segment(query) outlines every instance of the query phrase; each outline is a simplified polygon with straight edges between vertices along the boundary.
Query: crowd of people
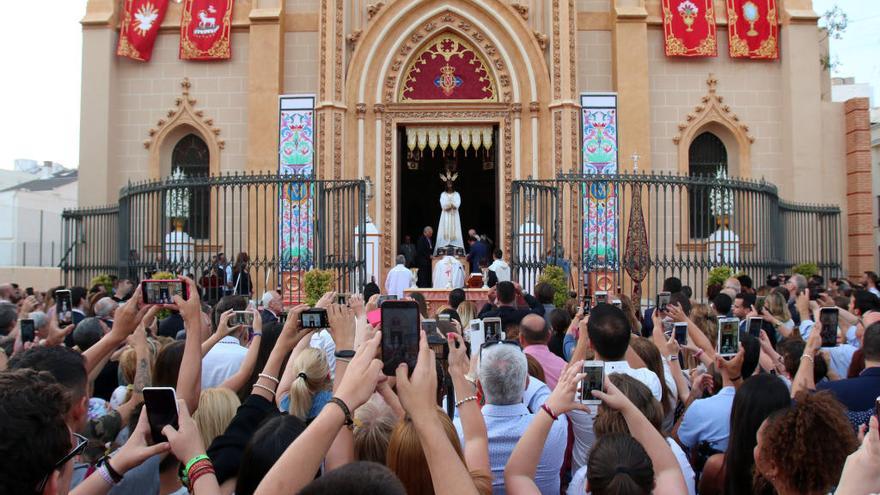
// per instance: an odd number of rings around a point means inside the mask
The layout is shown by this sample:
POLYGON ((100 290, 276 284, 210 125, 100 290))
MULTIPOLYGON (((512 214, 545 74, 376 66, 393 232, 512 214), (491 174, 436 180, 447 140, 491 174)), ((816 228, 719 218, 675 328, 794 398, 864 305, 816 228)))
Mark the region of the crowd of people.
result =
POLYGON ((461 289, 450 291, 448 304, 432 312, 416 292, 421 317, 452 322, 447 331, 421 330, 416 365, 401 364, 388 376, 383 371, 379 291, 375 284, 344 298, 328 292, 313 307, 326 309, 327 323, 320 328, 305 328, 299 315, 310 308, 302 303, 285 309, 281 294, 269 290, 257 302, 229 292, 208 306, 194 280, 183 278, 189 296, 174 295, 174 304, 146 305, 137 281, 119 280, 112 289, 74 287, 25 292, 13 284, 0 285, 0 472, 0 495, 11 494, 428 494, 781 494, 866 494, 880 492, 880 294, 877 275, 869 272, 859 280, 773 275, 759 288, 745 275, 708 287, 702 298, 673 276, 662 284, 670 302, 647 307, 621 293, 597 303, 571 294, 564 306, 556 308, 554 287, 542 283, 527 291, 514 282, 500 279, 489 292, 489 303, 478 308, 461 289), (163 411, 145 404, 144 394, 174 390, 177 418, 155 428, 163 411), (740 320, 737 352, 721 355, 718 318, 740 320), (55 301, 58 290, 69 290, 74 324, 59 324, 55 301), (502 335, 477 346, 478 321, 500 320, 502 335), (837 329, 820 317, 823 308, 837 308, 837 329), (685 338, 676 338, 675 328, 686 328, 685 338), (587 374, 600 369, 598 384, 587 374), (750 328, 759 317, 760 331, 750 328))

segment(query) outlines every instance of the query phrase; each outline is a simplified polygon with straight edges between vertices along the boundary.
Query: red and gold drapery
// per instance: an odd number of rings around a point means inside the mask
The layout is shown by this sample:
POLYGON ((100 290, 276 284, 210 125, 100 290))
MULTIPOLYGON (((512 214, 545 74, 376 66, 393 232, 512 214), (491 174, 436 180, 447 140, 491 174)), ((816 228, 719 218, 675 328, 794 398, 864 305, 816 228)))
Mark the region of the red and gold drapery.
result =
POLYGON ((731 58, 772 59, 778 58, 778 26, 776 0, 727 0, 727 6, 729 37, 729 54, 731 58))
POLYGON ((181 17, 181 28, 179 58, 186 60, 208 60, 229 59, 231 55, 230 35, 233 0, 185 0, 184 6, 181 17))
POLYGON ((162 21, 167 10, 168 0, 125 0, 119 39, 116 52, 118 56, 126 57, 136 60, 145 62, 150 60, 154 44, 162 21))
POLYGON ((665 55, 670 56, 697 57, 713 57, 717 55, 717 46, 715 17, 713 5, 713 0, 662 0, 665 43, 665 55))

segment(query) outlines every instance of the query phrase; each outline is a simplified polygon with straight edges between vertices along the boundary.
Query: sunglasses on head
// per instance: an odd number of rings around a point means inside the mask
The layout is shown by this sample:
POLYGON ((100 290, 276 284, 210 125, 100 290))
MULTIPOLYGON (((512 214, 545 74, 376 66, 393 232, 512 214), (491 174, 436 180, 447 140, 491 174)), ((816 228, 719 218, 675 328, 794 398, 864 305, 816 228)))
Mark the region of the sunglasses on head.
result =
POLYGON ((483 343, 480 349, 480 357, 484 349, 491 347, 498 344, 504 344, 511 345, 515 346, 521 350, 522 348, 518 342, 510 340, 498 340, 494 341, 483 343))
POLYGON ((40 493, 44 490, 45 486, 53 472, 60 469, 68 462, 76 456, 81 454, 85 449, 88 444, 88 439, 80 434, 72 433, 73 438, 76 442, 71 451, 54 464, 53 468, 44 476, 37 487, 36 491, 40 493))

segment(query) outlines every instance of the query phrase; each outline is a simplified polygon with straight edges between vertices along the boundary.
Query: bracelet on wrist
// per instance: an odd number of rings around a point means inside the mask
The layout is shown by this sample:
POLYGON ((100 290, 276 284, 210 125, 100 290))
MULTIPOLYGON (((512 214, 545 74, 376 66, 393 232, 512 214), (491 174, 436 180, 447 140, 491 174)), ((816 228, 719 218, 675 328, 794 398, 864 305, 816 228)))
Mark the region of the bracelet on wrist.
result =
POLYGON ((269 393, 274 397, 276 395, 276 391, 267 386, 258 383, 254 383, 253 387, 262 389, 269 393))
POLYGON ((107 468, 106 464, 103 464, 96 470, 98 474, 111 488, 117 485, 118 483, 112 476, 109 472, 108 468, 107 468))
POLYGON ((264 378, 274 382, 277 386, 280 382, 278 378, 268 374, 263 373, 259 373, 257 378, 264 378))
POLYGON ((105 457, 104 462, 101 464, 106 468, 107 472, 112 479, 117 484, 122 481, 124 475, 119 473, 116 469, 114 469, 110 462, 111 459, 109 457, 105 457))
POLYGON ((801 357, 800 359, 803 360, 803 359, 807 359, 812 363, 814 363, 814 358, 813 356, 806 353, 804 353, 801 357))
POLYGON ((477 396, 475 395, 471 395, 473 396, 466 397, 460 400, 455 403, 455 407, 458 408, 467 402, 471 401, 475 401, 477 400, 477 396))
POLYGON ((541 409, 545 412, 551 417, 554 422, 558 419, 558 415, 557 415, 545 404, 541 404, 541 409))
POLYGON ((350 408, 348 406, 344 401, 339 398, 334 396, 327 402, 336 404, 342 411, 344 415, 344 425, 351 430, 354 424, 350 408))

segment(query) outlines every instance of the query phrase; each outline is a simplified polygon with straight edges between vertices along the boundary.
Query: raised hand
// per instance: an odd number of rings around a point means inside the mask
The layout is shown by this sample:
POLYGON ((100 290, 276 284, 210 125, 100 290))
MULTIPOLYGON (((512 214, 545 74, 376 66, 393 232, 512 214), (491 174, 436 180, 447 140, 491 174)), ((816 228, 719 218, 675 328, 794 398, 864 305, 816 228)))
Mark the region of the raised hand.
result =
POLYGON ((435 354, 428 345, 425 331, 420 331, 419 351, 417 363, 410 377, 408 374, 408 367, 407 363, 401 363, 396 370, 398 396, 405 410, 413 417, 431 414, 436 407, 437 381, 437 375, 435 361, 435 354))
POLYGON ((577 386, 580 381, 584 378, 585 374, 580 372, 583 366, 583 361, 578 361, 569 364, 560 376, 557 385, 545 403, 555 414, 562 414, 574 410, 579 410, 589 412, 589 408, 576 400, 577 386))
POLYGON ((288 349, 288 351, 292 349, 300 339, 310 332, 303 332, 300 323, 300 316, 303 311, 309 309, 309 305, 301 304, 290 309, 280 336, 276 342, 276 347, 281 346, 288 349))
POLYGON ((601 400, 605 405, 613 409, 621 412, 627 408, 635 408, 631 401, 613 384, 607 375, 604 377, 604 383, 605 393, 598 390, 592 390, 591 392, 594 397, 601 400))
POLYGON ((198 288, 193 280, 187 277, 181 277, 180 280, 187 284, 188 290, 188 299, 184 300, 181 296, 175 295, 173 299, 176 307, 180 311, 181 315, 185 321, 200 321, 201 309, 201 305, 198 288))
POLYGON ((381 341, 381 332, 377 332, 371 339, 365 342, 356 352, 354 358, 349 362, 341 382, 336 390, 336 396, 344 402, 353 411, 365 403, 373 394, 382 375, 382 361, 375 358, 381 341))
POLYGON ((229 310, 222 312, 219 318, 217 332, 221 336, 225 336, 230 334, 239 329, 240 325, 234 325, 230 327, 229 322, 230 318, 234 315, 234 309, 227 309, 229 310))
POLYGON ((205 449, 198 426, 191 416, 185 401, 178 398, 178 428, 176 429, 170 425, 163 426, 162 434, 166 436, 172 452, 178 460, 184 463, 197 456, 205 453, 205 449))
POLYGON ((448 368, 450 375, 463 377, 469 372, 470 362, 467 356, 465 344, 460 334, 450 333, 447 336, 447 342, 449 347, 448 368))
POLYGON ((153 445, 149 445, 148 438, 150 431, 146 408, 142 408, 137 424, 134 430, 127 441, 110 460, 111 466, 118 472, 122 474, 139 465, 152 456, 164 453, 171 449, 170 443, 166 442, 157 443, 153 445))
POLYGON ((330 332, 336 345, 336 349, 345 350, 353 349, 354 345, 356 328, 356 321, 354 315, 354 311, 349 307, 337 304, 330 304, 327 310, 330 327, 330 332))
POLYGON ((327 309, 335 300, 337 292, 333 291, 325 293, 314 305, 315 308, 320 308, 327 309))

